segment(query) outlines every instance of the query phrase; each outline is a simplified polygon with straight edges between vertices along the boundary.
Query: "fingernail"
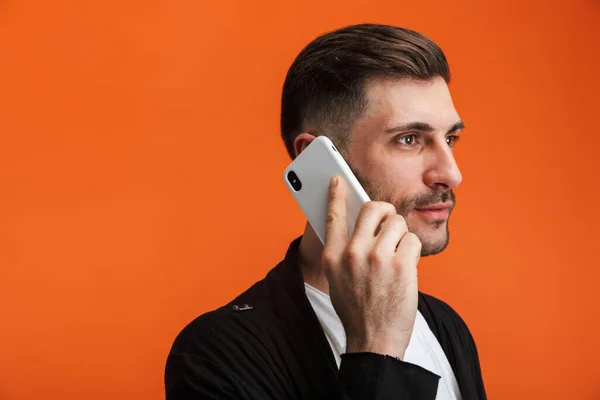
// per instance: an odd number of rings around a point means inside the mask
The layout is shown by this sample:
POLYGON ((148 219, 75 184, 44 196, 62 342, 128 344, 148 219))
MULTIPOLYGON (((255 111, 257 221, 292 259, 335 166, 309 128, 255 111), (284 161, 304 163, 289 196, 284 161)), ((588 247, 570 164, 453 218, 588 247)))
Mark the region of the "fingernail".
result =
POLYGON ((339 179, 337 176, 335 176, 332 178, 332 182, 331 182, 333 187, 336 187, 338 185, 339 179))

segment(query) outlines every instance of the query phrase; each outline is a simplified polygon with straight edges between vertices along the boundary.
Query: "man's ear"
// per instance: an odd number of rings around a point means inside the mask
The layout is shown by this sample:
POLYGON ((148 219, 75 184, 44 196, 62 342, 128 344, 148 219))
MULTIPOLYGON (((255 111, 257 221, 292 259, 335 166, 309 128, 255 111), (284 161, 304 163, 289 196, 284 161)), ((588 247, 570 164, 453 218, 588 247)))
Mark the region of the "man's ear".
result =
POLYGON ((301 134, 297 136, 294 142, 295 157, 296 157, 317 137, 313 134, 309 133, 301 133, 301 134))

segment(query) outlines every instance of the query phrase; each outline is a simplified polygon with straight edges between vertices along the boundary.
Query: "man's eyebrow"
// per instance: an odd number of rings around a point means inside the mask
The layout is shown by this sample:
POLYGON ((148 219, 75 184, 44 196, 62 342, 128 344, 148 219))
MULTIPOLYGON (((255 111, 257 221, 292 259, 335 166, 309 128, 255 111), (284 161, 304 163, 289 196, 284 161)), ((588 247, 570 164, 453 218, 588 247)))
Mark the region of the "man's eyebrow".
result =
MULTIPOLYGON (((410 122, 410 123, 399 125, 395 127, 386 130, 385 133, 398 133, 408 131, 433 132, 436 130, 429 124, 422 122, 410 122)), ((447 134, 454 133, 460 130, 464 129, 465 125, 463 121, 458 121, 448 130, 447 134)))
POLYGON ((447 133, 447 134, 454 133, 458 131, 463 130, 465 127, 464 121, 460 120, 454 124, 447 133))

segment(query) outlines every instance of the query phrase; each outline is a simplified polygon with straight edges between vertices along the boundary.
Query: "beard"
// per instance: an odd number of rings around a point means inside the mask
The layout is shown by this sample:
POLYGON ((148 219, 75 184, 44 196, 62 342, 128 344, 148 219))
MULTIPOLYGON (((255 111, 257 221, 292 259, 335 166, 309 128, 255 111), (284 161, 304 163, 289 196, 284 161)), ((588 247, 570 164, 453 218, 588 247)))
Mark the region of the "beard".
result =
POLYGON ((394 199, 389 191, 385 191, 381 185, 373 184, 371 180, 367 179, 351 167, 351 168, 357 179, 369 196, 371 200, 387 202, 395 206, 397 213, 405 218, 409 231, 417 235, 422 243, 421 257, 437 254, 443 251, 448 246, 450 234, 449 229, 449 220, 432 221, 427 223, 428 225, 425 231, 411 227, 408 217, 411 212, 416 208, 421 208, 439 203, 451 203, 450 215, 456 203, 456 198, 454 192, 450 189, 446 189, 441 185, 437 185, 428 192, 399 199, 394 199), (445 225, 445 231, 442 236, 442 238, 434 239, 431 231, 437 231, 444 229, 443 225, 445 225))

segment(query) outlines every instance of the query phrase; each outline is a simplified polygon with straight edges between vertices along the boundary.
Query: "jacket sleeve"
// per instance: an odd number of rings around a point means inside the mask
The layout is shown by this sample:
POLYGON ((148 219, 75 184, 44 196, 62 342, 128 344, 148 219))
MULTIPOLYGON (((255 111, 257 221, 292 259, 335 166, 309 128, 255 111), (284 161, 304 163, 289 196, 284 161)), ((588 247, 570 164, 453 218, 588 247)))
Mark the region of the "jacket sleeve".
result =
POLYGON ((439 376, 417 365, 405 362, 390 356, 371 353, 352 353, 343 355, 338 376, 338 400, 390 400, 395 399, 418 400, 432 400, 436 398, 439 380, 439 376))
MULTIPOLYGON (((416 365, 404 362, 391 357, 372 353, 353 353, 343 355, 337 382, 333 383, 335 387, 335 400, 435 400, 440 377, 416 365)), ((284 400, 281 394, 276 394, 275 384, 270 391, 268 382, 261 382, 260 388, 256 382, 243 381, 233 372, 217 360, 212 360, 189 353, 171 353, 168 358, 165 376, 166 400, 284 400)))

